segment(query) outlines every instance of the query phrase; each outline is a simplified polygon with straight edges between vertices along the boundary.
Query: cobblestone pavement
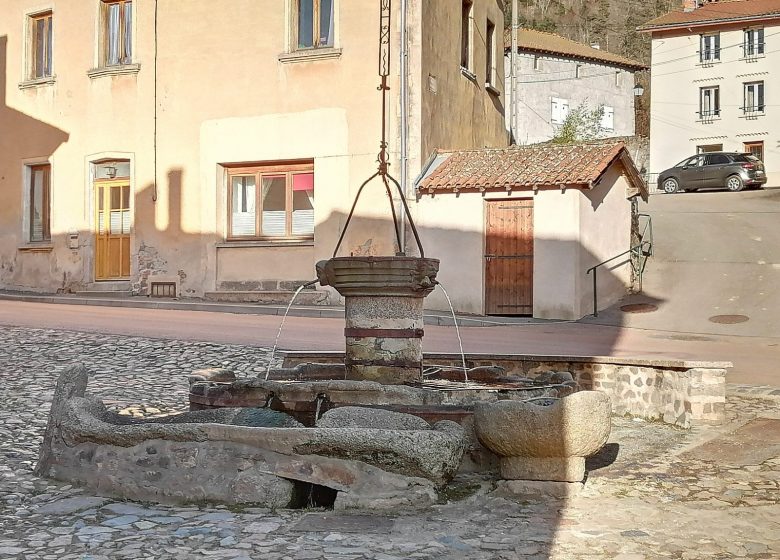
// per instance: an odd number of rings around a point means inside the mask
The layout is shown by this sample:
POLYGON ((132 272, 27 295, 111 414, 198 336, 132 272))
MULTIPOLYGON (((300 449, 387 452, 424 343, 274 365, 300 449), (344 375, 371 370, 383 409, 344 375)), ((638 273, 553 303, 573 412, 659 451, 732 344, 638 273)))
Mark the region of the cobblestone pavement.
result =
POLYGON ((728 425, 683 431, 659 424, 614 418, 612 439, 599 456, 589 461, 591 471, 584 492, 568 501, 515 502, 492 496, 490 481, 464 477, 451 493, 460 497, 421 512, 401 511, 388 515, 297 510, 216 507, 204 505, 178 507, 123 502, 95 496, 68 485, 32 475, 56 377, 67 364, 85 362, 94 372, 88 389, 116 408, 146 415, 186 408, 186 374, 197 368, 216 366, 231 367, 244 376, 264 371, 268 350, 248 347, 5 327, 0 330, 0 442, 0 558, 38 558, 56 560, 116 558, 207 558, 283 560, 328 559, 558 559, 562 560, 680 558, 685 560, 723 558, 780 558, 780 452, 769 450, 753 462, 708 459, 700 444, 745 425, 756 417, 780 419, 780 401, 733 394, 727 399, 728 425))

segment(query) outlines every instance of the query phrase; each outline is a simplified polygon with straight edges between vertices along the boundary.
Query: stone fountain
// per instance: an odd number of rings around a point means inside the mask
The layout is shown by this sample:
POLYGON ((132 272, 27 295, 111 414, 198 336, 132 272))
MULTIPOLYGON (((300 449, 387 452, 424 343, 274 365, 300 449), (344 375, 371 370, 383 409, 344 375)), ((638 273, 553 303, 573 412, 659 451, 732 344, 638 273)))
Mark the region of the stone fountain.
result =
MULTIPOLYGON (((96 492, 141 500, 192 502, 254 503, 275 507, 302 505, 381 508, 430 505, 461 468, 494 470, 499 462, 502 475, 510 479, 529 474, 544 479, 544 465, 551 465, 549 478, 570 481, 582 478, 581 462, 553 456, 557 460, 517 459, 532 446, 514 445, 519 427, 534 424, 507 420, 516 417, 543 418, 542 408, 555 402, 549 411, 570 411, 591 400, 585 393, 561 406, 579 387, 569 373, 535 376, 508 375, 498 364, 482 364, 468 369, 430 363, 423 354, 423 300, 436 286, 439 260, 426 257, 399 184, 388 172, 385 113, 389 67, 390 1, 382 0, 380 69, 383 115, 378 172, 360 186, 332 258, 316 264, 318 284, 334 288, 346 301, 345 353, 341 356, 321 356, 321 360, 284 364, 261 377, 237 379, 231 372, 219 369, 199 371, 190 376, 190 412, 161 418, 134 419, 121 416, 87 393, 88 373, 85 367, 72 367, 59 379, 37 470, 39 474, 86 485, 96 492), (397 254, 383 257, 338 257, 338 251, 364 187, 377 177, 387 192, 395 228, 397 254), (395 184, 420 257, 406 256, 389 184, 395 184)), ((595 439, 603 443, 603 428, 595 439)))

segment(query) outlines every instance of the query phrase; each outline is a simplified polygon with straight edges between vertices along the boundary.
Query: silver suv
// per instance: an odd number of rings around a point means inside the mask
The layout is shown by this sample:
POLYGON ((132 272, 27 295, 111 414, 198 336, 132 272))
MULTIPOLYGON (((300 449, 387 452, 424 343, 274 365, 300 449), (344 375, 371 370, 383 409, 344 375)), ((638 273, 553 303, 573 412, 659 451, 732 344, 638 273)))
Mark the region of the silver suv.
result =
POLYGON ((670 194, 683 190, 687 192, 705 188, 725 188, 734 192, 740 191, 747 186, 755 186, 759 188, 767 182, 764 166, 760 159, 750 153, 726 152, 713 152, 695 155, 684 160, 673 167, 658 175, 658 187, 665 192, 670 194))

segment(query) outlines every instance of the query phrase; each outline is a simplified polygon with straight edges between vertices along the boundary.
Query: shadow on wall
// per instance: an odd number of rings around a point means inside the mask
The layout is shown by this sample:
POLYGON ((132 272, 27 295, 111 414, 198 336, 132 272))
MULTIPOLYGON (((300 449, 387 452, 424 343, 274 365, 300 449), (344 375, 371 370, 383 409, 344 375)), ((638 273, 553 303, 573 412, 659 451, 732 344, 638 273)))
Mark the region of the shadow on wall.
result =
MULTIPOLYGON (((8 106, 6 95, 9 86, 8 81, 7 56, 8 36, 0 36, 0 202, 0 285, 25 285, 24 279, 43 275, 70 276, 70 263, 65 262, 60 265, 38 258, 28 259, 26 254, 19 252, 18 248, 24 246, 29 240, 29 234, 24 229, 21 205, 29 186, 24 185, 23 164, 47 163, 58 148, 69 140, 68 133, 8 106)), ((52 243, 61 244, 65 241, 53 237, 52 243)))

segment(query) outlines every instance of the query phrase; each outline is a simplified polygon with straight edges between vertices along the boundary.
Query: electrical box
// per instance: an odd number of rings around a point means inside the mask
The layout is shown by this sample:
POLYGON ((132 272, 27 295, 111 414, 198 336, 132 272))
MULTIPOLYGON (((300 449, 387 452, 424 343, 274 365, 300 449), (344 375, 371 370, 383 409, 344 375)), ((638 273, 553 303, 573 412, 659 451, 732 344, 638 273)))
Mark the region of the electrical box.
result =
POLYGON ((75 250, 79 248, 79 231, 70 231, 68 234, 68 247, 75 250))

